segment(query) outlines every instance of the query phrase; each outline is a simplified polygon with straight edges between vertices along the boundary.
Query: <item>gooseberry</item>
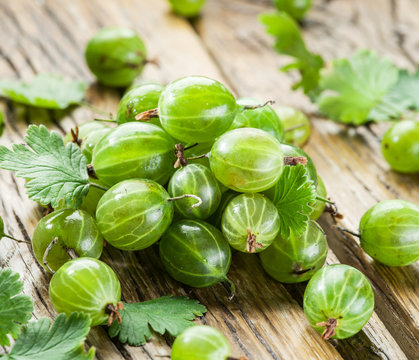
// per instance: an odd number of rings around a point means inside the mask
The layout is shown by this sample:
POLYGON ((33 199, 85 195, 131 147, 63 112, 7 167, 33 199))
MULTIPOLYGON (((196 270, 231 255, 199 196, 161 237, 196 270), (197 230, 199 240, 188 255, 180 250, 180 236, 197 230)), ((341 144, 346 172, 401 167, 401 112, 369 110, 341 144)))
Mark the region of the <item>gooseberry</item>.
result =
POLYGON ((170 3, 174 12, 177 14, 188 18, 197 16, 200 12, 206 1, 207 0, 169 0, 170 3))
POLYGON ((52 272, 58 270, 62 265, 70 260, 73 256, 99 258, 101 255, 103 247, 103 238, 99 230, 93 217, 83 210, 64 209, 56 210, 42 218, 37 225, 34 232, 32 240, 34 254, 39 263, 47 270, 52 272))
POLYGON ((404 121, 397 122, 387 130, 382 140, 382 152, 386 160, 393 170, 404 173, 414 173, 419 172, 419 122, 411 120, 402 120, 404 121))
MULTIPOLYGON (((321 216, 324 211, 326 202, 320 200, 316 200, 313 206, 313 211, 310 215, 311 220, 316 220, 321 216)), ((327 191, 323 181, 319 175, 317 178, 317 196, 324 198, 328 197, 327 196, 327 191)))
POLYGON ((284 165, 284 158, 282 152, 281 145, 277 139, 270 134, 260 129, 248 128, 240 128, 228 132, 219 137, 215 142, 211 150, 210 158, 210 166, 216 178, 224 185, 233 190, 241 192, 257 192, 265 190, 271 187, 276 183, 280 176, 284 165))
POLYGON ((289 238, 283 238, 278 235, 274 242, 264 251, 260 255, 260 259, 263 267, 268 274, 276 280, 285 283, 297 283, 309 280, 313 275, 317 271, 322 267, 326 259, 328 247, 325 234, 317 223, 310 221, 306 230, 302 235, 296 237, 291 230, 289 238))
POLYGON ((146 62, 147 53, 146 48, 142 40, 133 29, 122 27, 105 27, 98 31, 91 39, 86 47, 85 56, 88 67, 101 83, 109 86, 118 87, 124 87, 129 85, 142 71, 146 62))
POLYGON ((369 209, 362 217, 359 225, 360 241, 361 247, 374 259, 388 266, 405 266, 413 263, 419 260, 419 207, 412 203, 401 200, 386 200, 378 203, 369 209))
POLYGON ((235 249, 243 252, 252 253, 263 251, 273 242, 279 231, 280 224, 278 212, 274 204, 267 198, 257 193, 250 194, 242 194, 232 199, 225 209, 222 219, 222 231, 231 246, 235 249))
POLYGON ((72 260, 61 266, 52 278, 49 287, 49 293, 50 299, 55 309, 59 313, 64 313, 68 315, 74 312, 80 312, 89 316, 91 320, 91 326, 103 325, 120 307, 119 303, 121 299, 121 288, 120 283, 115 273, 108 265, 101 261, 93 258, 86 257, 72 260))
POLYGON ((311 126, 309 121, 305 115, 302 112, 291 107, 281 106, 274 108, 277 114, 282 123, 284 129, 285 135, 285 141, 295 146, 302 147, 308 140, 310 136, 311 132, 311 126))
POLYGON ((305 290, 303 303, 304 307, 304 312, 309 322, 318 332, 322 333, 322 337, 327 340, 330 338, 343 339, 347 338, 359 332, 369 319, 373 312, 374 308, 374 294, 367 278, 358 270, 350 266, 341 264, 327 266, 316 272, 310 280, 305 290))

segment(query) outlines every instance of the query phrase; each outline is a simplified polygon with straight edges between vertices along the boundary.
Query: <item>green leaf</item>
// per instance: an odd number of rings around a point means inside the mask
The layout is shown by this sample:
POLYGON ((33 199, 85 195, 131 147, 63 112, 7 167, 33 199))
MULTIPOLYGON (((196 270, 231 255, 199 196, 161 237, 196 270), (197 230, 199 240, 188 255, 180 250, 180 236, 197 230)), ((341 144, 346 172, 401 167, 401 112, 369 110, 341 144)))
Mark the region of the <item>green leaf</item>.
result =
POLYGON ((19 281, 19 274, 15 273, 10 269, 0 269, 0 346, 9 346, 10 342, 7 335, 11 335, 15 340, 21 331, 21 326, 26 324, 32 316, 33 304, 29 296, 20 294, 23 289, 23 282, 19 281))
POLYGON ((414 110, 419 110, 419 71, 415 73, 411 74, 406 70, 399 70, 399 75, 398 80, 395 84, 390 91, 388 95, 393 96, 395 102, 402 102, 406 108, 414 110))
POLYGON ((285 12, 267 13, 260 15, 259 20, 266 28, 267 33, 275 37, 275 43, 274 47, 277 52, 281 54, 288 55, 296 59, 294 62, 282 68, 283 71, 298 70, 301 75, 301 80, 293 85, 293 89, 302 88, 305 94, 313 98, 315 97, 318 89, 320 70, 324 64, 322 57, 309 51, 306 46, 297 23, 285 12))
POLYGON ((340 122, 361 125, 369 120, 382 121, 399 116, 406 108, 406 104, 401 104, 391 95, 387 95, 398 79, 398 70, 387 58, 379 58, 376 52, 367 50, 360 50, 348 59, 339 59, 333 60, 330 66, 321 72, 320 88, 322 92, 317 101, 321 111, 332 119, 340 122))
POLYGON ((16 102, 32 106, 53 109, 65 109, 70 105, 80 103, 84 97, 88 86, 87 83, 74 80, 66 80, 63 76, 55 74, 38 74, 29 83, 13 80, 0 80, 0 95, 8 98, 16 102))
POLYGON ((316 191, 314 183, 309 179, 306 166, 299 164, 296 166, 285 166, 280 178, 273 189, 273 195, 269 196, 277 208, 280 220, 280 235, 284 238, 289 238, 291 229, 296 236, 301 235, 306 229, 309 220, 309 216, 313 209, 310 204, 314 204, 316 197, 316 191))
POLYGON ((81 360, 88 359, 92 359, 94 355, 94 350, 90 349, 89 354, 85 354, 82 350, 82 346, 87 335, 90 329, 90 318, 86 315, 78 313, 73 313, 67 318, 65 314, 59 314, 51 327, 51 320, 47 318, 42 318, 37 321, 31 322, 23 330, 9 354, 5 356, 5 359, 16 360, 72 360, 76 359, 81 360))
POLYGON ((28 129, 25 139, 27 145, 17 144, 13 145, 13 151, 0 145, 0 168, 16 171, 16 176, 28 179, 26 185, 28 196, 35 201, 39 202, 43 205, 51 204, 53 208, 57 207, 62 200, 67 207, 78 207, 88 192, 89 182, 86 160, 79 147, 71 142, 65 146, 62 137, 54 131, 49 132, 45 126, 39 126, 31 125, 28 129))
POLYGON ((167 330, 171 335, 176 336, 188 327, 195 324, 191 321, 197 316, 201 316, 206 312, 206 308, 195 300, 184 297, 165 296, 160 298, 140 303, 124 304, 124 309, 120 311, 122 318, 122 323, 120 324, 115 320, 109 330, 109 335, 112 337, 119 335, 119 340, 123 343, 127 343, 133 346, 143 345, 151 335, 150 328, 163 335, 167 330))

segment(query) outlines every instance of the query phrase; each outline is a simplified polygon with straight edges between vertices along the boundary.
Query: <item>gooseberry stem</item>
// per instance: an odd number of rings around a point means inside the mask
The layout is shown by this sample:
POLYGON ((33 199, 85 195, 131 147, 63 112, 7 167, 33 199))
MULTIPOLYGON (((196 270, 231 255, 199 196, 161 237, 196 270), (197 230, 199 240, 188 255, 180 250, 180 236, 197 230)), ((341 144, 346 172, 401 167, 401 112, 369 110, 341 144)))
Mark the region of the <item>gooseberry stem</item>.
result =
POLYGON ((263 107, 268 105, 272 105, 276 102, 272 100, 270 100, 266 101, 264 104, 252 105, 246 105, 244 106, 244 110, 251 110, 263 107))
POLYGON ((186 158, 186 160, 193 160, 202 158, 207 157, 208 157, 209 153, 205 153, 205 154, 200 155, 186 158))
POLYGON ((284 159, 284 164, 287 165, 295 166, 299 164, 306 165, 307 163, 307 158, 304 156, 296 156, 298 157, 290 156, 285 156, 284 159))
POLYGON ((103 115, 108 116, 112 119, 113 118, 113 114, 109 112, 104 111, 100 109, 86 101, 81 101, 79 104, 82 106, 84 106, 97 113, 103 115))
POLYGON ((82 141, 79 137, 79 129, 77 125, 76 126, 75 128, 70 130, 71 132, 72 138, 72 142, 79 146, 80 147, 82 143, 82 141))
POLYGON ((122 302, 118 302, 115 307, 113 304, 110 304, 106 305, 105 310, 106 313, 109 314, 107 325, 109 327, 111 326, 115 318, 118 320, 118 323, 122 323, 122 318, 119 312, 119 310, 123 310, 124 306, 122 302))
POLYGON ((322 334, 322 339, 327 340, 328 340, 333 336, 335 335, 335 328, 337 325, 337 319, 335 318, 329 318, 327 322, 321 322, 316 324, 316 326, 320 326, 321 327, 325 326, 325 329, 323 333, 322 334))
POLYGON ((342 232, 348 233, 353 236, 360 238, 361 238, 361 235, 360 234, 353 231, 347 229, 340 226, 338 226, 337 229, 342 232))
POLYGON ((58 237, 55 237, 50 243, 47 247, 44 253, 43 258, 43 263, 48 270, 53 274, 56 273, 50 267, 48 263, 47 258, 49 254, 49 253, 54 245, 57 244, 58 241, 58 237))
POLYGON ((5 234, 3 234, 3 237, 5 237, 15 241, 16 242, 20 243, 24 243, 31 244, 31 242, 30 241, 17 239, 9 235, 5 234))
POLYGON ((108 191, 109 189, 105 187, 95 183, 91 182, 89 182, 89 186, 95 187, 104 191, 108 191))
POLYGON ((257 242, 256 239, 256 235, 252 233, 250 228, 247 228, 247 232, 246 247, 247 252, 252 253, 254 253, 257 247, 258 248, 263 248, 263 246, 262 244, 257 242))
POLYGON ((95 121, 108 122, 116 123, 116 120, 112 119, 108 119, 94 118, 95 121))
POLYGON ((174 201, 186 198, 193 198, 197 200, 197 203, 194 204, 190 207, 195 208, 201 205, 202 203, 202 199, 199 197, 195 195, 191 194, 184 194, 176 197, 168 198, 167 201, 174 201))
POLYGON ((145 121, 147 122, 151 120, 151 118, 154 118, 159 117, 159 112, 157 108, 155 108, 141 113, 135 116, 135 120, 140 121, 145 121))
POLYGON ((230 293, 231 293, 229 297, 228 298, 230 302, 235 296, 236 291, 235 284, 226 276, 225 276, 223 277, 224 281, 228 283, 230 287, 230 293))
MULTIPOLYGON (((332 202, 330 203, 326 203, 326 211, 330 213, 333 218, 344 219, 342 218, 344 218, 343 214, 340 213, 336 204, 337 203, 332 202)), ((337 221, 335 219, 333 220, 337 221)))

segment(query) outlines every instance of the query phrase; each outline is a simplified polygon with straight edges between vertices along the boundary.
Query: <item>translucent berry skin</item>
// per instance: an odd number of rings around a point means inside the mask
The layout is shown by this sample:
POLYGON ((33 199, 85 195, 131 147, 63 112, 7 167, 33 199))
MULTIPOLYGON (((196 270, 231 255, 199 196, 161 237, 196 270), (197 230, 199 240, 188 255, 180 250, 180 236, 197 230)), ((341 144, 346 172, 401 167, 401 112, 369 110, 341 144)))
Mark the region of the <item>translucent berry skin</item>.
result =
MULTIPOLYGON (((125 93, 119 104, 116 117, 118 125, 129 122, 136 121, 135 116, 145 111, 157 108, 159 99, 164 87, 163 85, 155 82, 142 82, 125 93)), ((160 122, 158 118, 151 118, 149 123, 160 126, 160 122)))
POLYGON ((302 147, 308 140, 310 136, 311 132, 311 126, 309 121, 305 115, 300 111, 291 107, 281 106, 275 108, 275 110, 282 123, 285 133, 285 141, 295 146, 302 147))
POLYGON ((174 222, 162 237, 160 243, 160 257, 166 270, 176 280, 184 284, 194 287, 205 287, 214 285, 226 279, 226 275, 229 269, 231 261, 231 249, 221 232, 211 225, 203 221, 187 219, 174 222))
POLYGON ((226 87, 217 81, 206 77, 198 76, 189 76, 177 80, 168 85, 164 90, 161 95, 158 108, 161 123, 164 130, 174 138, 184 143, 209 142, 225 132, 230 126, 237 112, 237 106, 234 97, 226 87))
POLYGON ((100 258, 103 248, 103 238, 99 230, 93 217, 83 210, 61 209, 50 213, 40 220, 35 229, 32 239, 33 250, 36 258, 41 266, 42 266, 48 271, 43 262, 43 257, 48 246, 57 237, 59 242, 51 248, 46 259, 50 268, 54 271, 58 270, 62 265, 71 259, 66 250, 68 248, 72 248, 79 257, 85 257, 100 258))
POLYGON ((175 147, 175 141, 161 128, 155 125, 144 123, 136 123, 130 122, 119 126, 111 130, 96 146, 93 153, 93 166, 99 180, 107 186, 111 186, 123 180, 134 178, 145 178, 153 180, 161 184, 165 184, 167 182, 174 171, 173 166, 175 159, 174 151, 175 147))
POLYGON ((188 18, 197 16, 200 12, 206 1, 207 0, 169 0, 170 3, 174 12, 179 15, 188 18))
POLYGON ((192 205, 196 204, 197 200, 193 198, 186 198, 174 201, 174 207, 176 212, 186 218, 206 219, 216 211, 221 199, 221 192, 217 181, 210 169, 200 164, 190 164, 177 170, 172 177, 168 186, 168 191, 171 197, 177 197, 186 194, 196 195, 202 200, 202 204, 192 209, 192 205))
POLYGON ((292 17, 297 20, 301 20, 310 8, 311 8, 312 4, 312 0, 274 0, 274 4, 279 11, 282 11, 287 13, 292 17))
POLYGON ((304 295, 303 306, 304 304, 304 312, 311 325, 321 334, 324 330, 324 326, 315 325, 324 322, 328 322, 328 319, 337 319, 337 324, 335 328, 336 334, 331 338, 342 339, 347 338, 359 332, 368 321, 374 310, 374 294, 367 278, 358 270, 350 266, 341 264, 325 266, 315 273, 308 283, 304 295))
POLYGON ((405 266, 413 263, 419 260, 419 207, 412 203, 401 200, 386 200, 378 203, 372 207, 365 213, 361 219, 359 228, 361 248, 374 259, 388 266, 405 266))
POLYGON ((328 248, 325 234, 322 231, 318 225, 313 222, 309 222, 306 231, 300 236, 295 236, 292 232, 289 238, 285 239, 278 235, 275 241, 267 249, 260 254, 260 259, 263 267, 268 274, 276 280, 285 283, 297 283, 307 281, 322 267, 325 262, 328 248))
POLYGON ((257 193, 250 194, 242 194, 232 199, 226 207, 222 217, 222 221, 221 225, 222 231, 229 243, 233 248, 242 252, 247 252, 255 253, 263 251, 273 242, 279 231, 280 225, 278 212, 274 204, 267 198, 257 193), (253 247, 248 252, 248 230, 256 237, 256 241, 259 246, 253 247))
MULTIPOLYGON (((316 201, 313 206, 314 210, 313 211, 310 215, 311 220, 316 220, 321 216, 324 211, 326 203, 324 201, 316 200, 316 201)), ((327 196, 327 192, 326 188, 322 179, 318 175, 317 180, 317 194, 319 197, 326 198, 327 196)))
MULTIPOLYGON (((103 196, 105 192, 106 191, 90 185, 88 193, 85 198, 84 198, 80 207, 80 209, 85 211, 89 213, 91 216, 96 217, 96 212, 97 206, 102 196, 103 196)), ((96 183, 103 186, 97 179, 93 179, 91 178, 88 180, 92 183, 96 183)))
POLYGON ((231 351, 229 343, 223 334, 213 327, 202 325, 192 326, 183 331, 175 340, 173 344, 171 355, 171 360, 227 360, 231 355, 231 351))
POLYGON ((115 306, 121 299, 121 288, 120 283, 114 271, 102 261, 92 258, 85 257, 72 260, 63 265, 52 277, 49 287, 49 294, 52 304, 57 312, 69 315, 73 312, 80 312, 88 315, 91 319, 91 326, 97 326, 107 322, 109 315, 105 310, 108 304, 115 306))
POLYGON ((237 104, 241 107, 236 116, 229 130, 246 127, 261 129, 273 135, 278 141, 283 142, 284 140, 284 132, 282 124, 277 114, 271 107, 267 105, 254 109, 244 109, 244 106, 254 105, 255 106, 264 103, 255 99, 242 98, 237 100, 237 104))
POLYGON ((242 128, 230 131, 219 137, 215 142, 211 150, 210 159, 211 170, 219 181, 228 188, 240 192, 257 192, 265 190, 271 187, 276 183, 280 176, 284 165, 284 161, 281 146, 278 140, 270 134, 260 129, 248 128, 242 128))
POLYGON ((316 187, 317 185, 317 171, 315 166, 314 163, 310 157, 305 151, 298 147, 293 145, 287 144, 281 144, 281 148, 284 156, 302 156, 306 157, 308 161, 307 162, 306 167, 308 174, 309 179, 313 182, 316 187))
POLYGON ((119 87, 126 87, 141 73, 146 62, 146 58, 147 54, 145 45, 136 32, 131 29, 123 27, 105 27, 98 31, 91 39, 87 45, 85 53, 86 62, 92 73, 97 77, 98 81, 108 86, 119 87))
POLYGON ((404 173, 415 173, 419 172, 419 122, 411 120, 403 120, 405 121, 396 122, 385 134, 382 140, 382 151, 383 155, 393 170, 404 173))
MULTIPOLYGON (((104 124, 97 121, 90 121, 92 122, 87 122, 78 126, 78 137, 81 142, 80 147, 87 160, 87 163, 91 163, 92 159, 92 153, 94 148, 97 144, 107 133, 111 131, 111 128, 104 124)), ((68 133, 64 138, 64 143, 66 144, 73 141, 72 133, 68 133)))
POLYGON ((163 187, 152 180, 144 179, 131 179, 120 182, 109 189, 100 200, 97 207, 96 216, 98 226, 106 241, 116 248, 131 251, 140 250, 150 246, 158 240, 172 222, 174 212, 172 203, 168 201, 169 195, 163 187))

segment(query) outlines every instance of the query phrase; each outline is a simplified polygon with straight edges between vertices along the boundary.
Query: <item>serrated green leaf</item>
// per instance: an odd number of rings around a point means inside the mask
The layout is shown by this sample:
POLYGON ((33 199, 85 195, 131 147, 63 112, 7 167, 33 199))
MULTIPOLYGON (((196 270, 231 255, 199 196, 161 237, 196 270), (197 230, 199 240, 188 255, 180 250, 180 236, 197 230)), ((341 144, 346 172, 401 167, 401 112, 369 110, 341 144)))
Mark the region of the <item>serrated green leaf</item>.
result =
POLYGON ((406 108, 417 110, 419 109, 419 71, 411 74, 406 70, 399 70, 399 75, 398 80, 395 84, 390 91, 388 95, 393 97, 393 102, 402 102, 406 108))
POLYGON ((324 69, 321 73, 320 85, 321 93, 317 100, 320 110, 327 116, 336 121, 357 125, 361 125, 369 120, 380 121, 396 117, 405 110, 405 106, 397 103, 392 96, 385 97, 398 80, 398 70, 387 58, 379 58, 376 52, 368 50, 360 50, 348 59, 339 59, 333 60, 329 67, 324 69))
POLYGON ((275 205, 278 211, 280 220, 280 235, 284 238, 289 238, 291 229, 296 236, 301 235, 305 230, 310 219, 309 216, 313 210, 310 204, 314 204, 317 195, 314 183, 309 179, 306 166, 299 164, 296 166, 285 166, 283 171, 278 181, 273 188, 269 190, 271 192, 269 196, 275 205))
POLYGON ((80 149, 77 145, 70 143, 65 146, 60 135, 53 131, 49 132, 45 126, 39 126, 31 125, 28 129, 25 139, 27 145, 18 144, 13 145, 13 151, 0 145, 0 168, 16 171, 16 176, 27 179, 26 188, 29 197, 43 205, 51 204, 55 209, 62 200, 68 207, 78 207, 88 192, 89 182, 86 160, 80 149))
POLYGON ((298 25, 293 18, 283 11, 276 13, 267 13, 260 15, 259 20, 266 28, 267 33, 275 37, 275 43, 274 47, 277 52, 281 54, 288 55, 296 59, 294 62, 282 68, 283 71, 298 70, 301 75, 301 80, 293 85, 293 89, 302 88, 305 94, 313 98, 315 97, 318 89, 320 70, 324 64, 322 57, 309 51, 306 46, 299 29, 298 25))
POLYGON ((194 325, 192 321, 197 316, 202 316, 206 311, 205 306, 199 304, 197 300, 193 300, 186 297, 180 297, 167 296, 140 303, 124 304, 124 309, 120 311, 122 318, 122 323, 120 324, 115 320, 109 330, 109 335, 112 337, 119 336, 119 340, 123 343, 127 343, 133 346, 143 345, 151 335, 150 328, 163 335, 167 330, 171 335, 176 336, 188 327, 194 325))
POLYGON ((21 331, 21 326, 26 324, 32 316, 33 304, 29 296, 20 294, 23 289, 23 282, 19 281, 19 274, 15 273, 10 269, 0 269, 0 346, 9 346, 10 342, 7 335, 11 335, 15 340, 21 331))
POLYGON ((90 350, 88 354, 84 354, 81 350, 84 341, 90 329, 90 320, 88 316, 80 313, 73 313, 67 318, 65 314, 59 314, 51 327, 51 320, 47 318, 42 318, 37 321, 31 322, 23 330, 9 354, 5 356, 5 359, 14 360, 85 360, 93 358, 94 350, 90 350))
POLYGON ((1 95, 21 104, 52 109, 65 109, 70 105, 80 103, 84 97, 88 86, 87 83, 74 80, 66 80, 63 76, 55 74, 38 74, 29 83, 13 80, 0 80, 0 95, 1 95))

